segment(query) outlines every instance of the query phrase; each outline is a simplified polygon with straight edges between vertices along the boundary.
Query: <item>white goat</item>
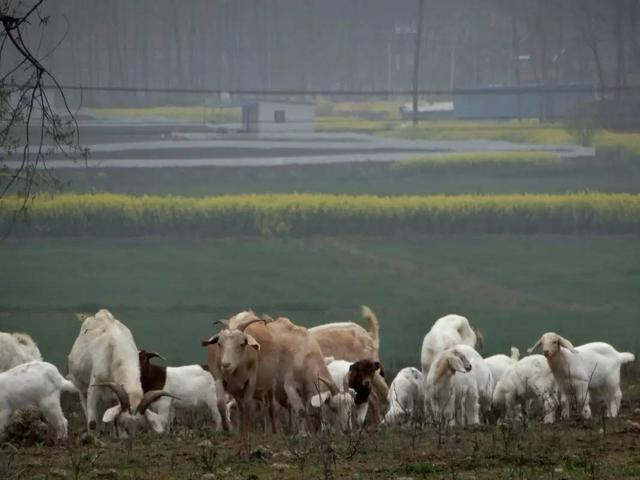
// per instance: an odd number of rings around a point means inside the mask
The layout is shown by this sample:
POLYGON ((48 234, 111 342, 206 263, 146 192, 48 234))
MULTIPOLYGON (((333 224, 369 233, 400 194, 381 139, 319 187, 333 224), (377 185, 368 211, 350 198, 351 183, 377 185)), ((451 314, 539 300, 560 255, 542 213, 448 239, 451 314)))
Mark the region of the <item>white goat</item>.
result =
POLYGON ((114 422, 116 426, 120 424, 125 428, 122 433, 132 434, 147 421, 155 431, 162 432, 162 425, 157 414, 148 409, 149 405, 162 396, 167 395, 166 392, 155 390, 143 394, 140 378, 140 367, 138 357, 138 350, 130 330, 120 322, 108 310, 104 309, 84 319, 79 335, 73 345, 68 357, 69 377, 80 393, 81 404, 85 413, 89 431, 96 429, 98 402, 108 390, 100 387, 107 387, 117 396, 118 404, 105 411, 102 420, 106 423, 114 422))
POLYGON ((38 361, 31 361, 17 366, 5 372, 0 373, 0 440, 3 436, 5 429, 13 412, 19 409, 33 407, 38 408, 55 431, 57 440, 63 440, 67 438, 67 427, 68 423, 60 407, 60 398, 62 391, 78 393, 74 385, 62 377, 55 366, 49 363, 38 361))
POLYGON ((163 358, 156 353, 140 350, 139 354, 142 391, 163 390, 174 397, 168 396, 160 399, 155 402, 153 409, 160 416, 164 432, 171 423, 174 409, 192 409, 201 406, 205 406, 211 411, 217 431, 221 428, 222 419, 217 406, 217 400, 215 380, 208 370, 199 365, 190 365, 178 367, 166 367, 153 364, 149 360, 154 357, 163 358))
POLYGON ((385 424, 392 426, 397 426, 404 425, 421 417, 424 404, 423 392, 424 380, 423 374, 417 369, 413 367, 408 367, 401 370, 396 376, 390 386, 388 395, 389 409, 385 417, 385 424))
POLYGON ((544 334, 528 352, 534 351, 540 344, 562 394, 569 402, 573 402, 583 418, 591 418, 591 401, 604 404, 604 414, 609 417, 616 417, 619 411, 622 395, 620 387, 620 369, 622 364, 635 361, 635 355, 627 352, 621 353, 609 344, 601 342, 589 343, 575 348, 570 341, 553 332, 549 332, 544 334))
MULTIPOLYGON (((531 355, 520 360, 509 367, 496 384, 493 395, 493 407, 508 420, 512 420, 525 411, 530 412, 533 407, 539 407, 543 414, 543 423, 554 423, 559 399, 559 392, 557 384, 544 356, 540 355, 531 355)), ((563 416, 567 406, 563 404, 563 416)))
POLYGON ((18 365, 32 361, 42 361, 42 356, 36 344, 30 336, 24 333, 10 333, 0 332, 0 372, 6 371, 18 365))
POLYGON ((482 343, 482 336, 473 329, 466 318, 462 316, 453 314, 449 314, 437 320, 428 333, 424 336, 421 352, 421 364, 423 375, 427 375, 429 368, 439 353, 455 345, 464 344, 475 348, 477 343, 482 343))
POLYGON ((485 358, 485 361, 491 371, 495 386, 498 382, 502 377, 506 371, 518 361, 520 357, 520 353, 519 349, 515 347, 511 347, 511 357, 503 354, 498 354, 485 358))
POLYGON ((490 370, 478 352, 470 346, 460 344, 445 350, 437 355, 426 378, 425 396, 426 400, 425 410, 430 412, 436 422, 443 421, 447 422, 451 425, 472 425, 480 423, 480 413, 487 414, 490 410, 493 387, 493 381, 490 370))

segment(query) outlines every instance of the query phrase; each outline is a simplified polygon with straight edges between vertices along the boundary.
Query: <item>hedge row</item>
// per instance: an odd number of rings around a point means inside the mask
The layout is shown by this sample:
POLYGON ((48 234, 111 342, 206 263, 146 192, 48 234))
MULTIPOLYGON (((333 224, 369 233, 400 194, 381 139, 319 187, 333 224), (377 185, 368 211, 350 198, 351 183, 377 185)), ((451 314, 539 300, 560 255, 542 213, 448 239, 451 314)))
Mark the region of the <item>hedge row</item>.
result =
MULTIPOLYGON (((198 235, 219 237, 240 235, 259 236, 338 234, 386 235, 407 232, 443 234, 460 233, 640 233, 640 194, 621 194, 584 193, 561 195, 480 195, 438 196, 398 196, 390 197, 304 194, 281 195, 239 195, 202 198, 137 196, 106 194, 85 195, 69 194, 37 198, 30 206, 26 220, 14 226, 14 233, 20 235, 83 236, 198 235)), ((0 206, 0 225, 5 229, 11 225, 13 214, 20 204, 19 199, 5 199, 0 206)))

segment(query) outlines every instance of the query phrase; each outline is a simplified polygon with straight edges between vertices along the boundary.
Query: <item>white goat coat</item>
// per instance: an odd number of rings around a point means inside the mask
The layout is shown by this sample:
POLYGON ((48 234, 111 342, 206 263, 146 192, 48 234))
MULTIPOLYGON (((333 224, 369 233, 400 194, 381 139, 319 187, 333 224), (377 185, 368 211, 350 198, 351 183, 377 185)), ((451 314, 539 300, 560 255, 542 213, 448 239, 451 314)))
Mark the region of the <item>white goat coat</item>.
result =
POLYGON ((444 421, 452 425, 472 425, 480 423, 480 413, 486 414, 490 411, 492 395, 494 385, 491 373, 483 358, 474 348, 464 344, 460 344, 443 351, 435 359, 426 378, 425 398, 428 403, 435 421, 444 421), (453 355, 455 351, 462 353, 467 359, 471 365, 471 371, 465 373, 449 371, 445 364, 448 356, 453 355))
POLYGON ((42 356, 36 344, 28 335, 20 333, 10 333, 0 332, 0 372, 8 370, 18 365, 32 361, 42 361, 42 356))
POLYGON ((137 347, 131 331, 107 310, 103 308, 93 316, 88 317, 83 321, 79 335, 73 345, 68 358, 69 378, 80 392, 80 399, 90 429, 95 425, 99 400, 104 399, 112 403, 118 403, 111 391, 103 387, 90 387, 95 383, 114 382, 123 386, 129 397, 132 411, 136 409, 143 395, 140 379, 140 367, 137 347))
POLYGON ((33 407, 40 409, 48 422, 55 430, 57 439, 67 439, 67 421, 62 412, 60 405, 61 391, 77 392, 75 386, 61 375, 55 366, 49 363, 37 361, 33 361, 19 365, 5 372, 0 373, 0 438, 1 438, 13 412, 19 409, 33 407))
POLYGON ((421 364, 423 375, 427 374, 431 365, 439 353, 455 345, 464 344, 472 347, 476 347, 477 338, 467 319, 462 316, 454 314, 449 314, 437 320, 428 333, 424 336, 421 352, 421 364))
POLYGON ((520 354, 517 348, 512 347, 511 356, 500 354, 495 355, 485 358, 485 361, 491 371, 495 386, 502 377, 519 359, 520 354))
POLYGON ((385 417, 385 424, 398 426, 410 423, 414 419, 421 416, 424 403, 423 393, 424 377, 422 373, 417 369, 413 367, 407 367, 400 370, 389 387, 388 399, 389 409, 385 417))
POLYGON ((562 346, 557 354, 547 360, 562 394, 570 403, 574 402, 584 418, 591 418, 590 402, 603 402, 606 416, 616 417, 619 411, 622 395, 620 387, 620 369, 622 364, 634 361, 634 355, 629 353, 621 353, 609 344, 601 342, 595 342, 576 347, 577 354, 562 346))
POLYGON ((559 392, 557 384, 544 356, 540 355, 531 355, 520 360, 508 369, 496 384, 493 396, 493 405, 503 410, 507 419, 513 419, 525 409, 530 410, 534 407, 538 407, 543 413, 545 423, 553 423, 555 419, 555 413, 559 399, 559 392))
POLYGON ((166 367, 166 379, 163 390, 177 398, 165 396, 155 402, 152 409, 162 417, 162 425, 165 430, 173 418, 173 409, 187 410, 205 406, 211 411, 217 431, 221 426, 221 416, 217 406, 217 398, 215 381, 212 375, 198 364, 178 367, 166 367))

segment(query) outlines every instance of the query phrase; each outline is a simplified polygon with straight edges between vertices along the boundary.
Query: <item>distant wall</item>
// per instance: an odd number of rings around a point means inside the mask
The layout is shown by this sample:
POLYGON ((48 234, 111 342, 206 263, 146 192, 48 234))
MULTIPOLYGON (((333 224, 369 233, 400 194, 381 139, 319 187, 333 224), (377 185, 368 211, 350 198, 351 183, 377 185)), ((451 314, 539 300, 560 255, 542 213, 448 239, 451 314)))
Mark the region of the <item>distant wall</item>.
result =
MULTIPOLYGON (((578 104, 594 100, 596 91, 590 92, 584 90, 576 92, 538 92, 534 91, 518 94, 513 93, 505 87, 491 87, 491 94, 473 94, 469 93, 457 94, 453 96, 455 118, 468 120, 477 119, 504 119, 527 118, 539 118, 545 120, 554 120, 563 119, 578 104), (499 92, 505 89, 504 93, 499 92)), ((532 85, 532 89, 538 87, 532 85)))

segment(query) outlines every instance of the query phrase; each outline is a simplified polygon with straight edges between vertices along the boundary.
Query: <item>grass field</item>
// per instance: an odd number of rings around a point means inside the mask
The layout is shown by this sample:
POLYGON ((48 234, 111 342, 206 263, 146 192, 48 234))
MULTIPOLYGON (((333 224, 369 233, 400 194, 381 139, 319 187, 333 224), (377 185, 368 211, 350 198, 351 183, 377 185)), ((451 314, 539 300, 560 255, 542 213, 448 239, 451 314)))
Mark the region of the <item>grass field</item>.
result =
POLYGON ((77 192, 108 192, 134 194, 204 196, 244 193, 298 193, 302 192, 344 194, 404 195, 460 194, 465 193, 558 193, 587 191, 616 192, 640 192, 640 163, 613 160, 596 163, 576 159, 551 168, 546 165, 532 167, 522 163, 493 165, 475 163, 469 166, 459 164, 452 168, 444 166, 407 174, 389 164, 370 163, 312 166, 293 166, 262 168, 197 167, 191 168, 63 169, 55 171, 55 175, 67 184, 67 190, 77 192))
POLYGON ((578 343, 592 339, 609 340, 622 349, 640 350, 637 322, 640 313, 640 243, 636 236, 414 236, 395 238, 332 237, 296 240, 153 238, 118 240, 101 239, 7 240, 0 249, 0 262, 4 273, 0 278, 1 329, 30 331, 39 342, 46 358, 65 368, 65 359, 79 328, 74 312, 93 312, 105 306, 134 329, 139 346, 160 351, 172 365, 203 360, 205 356, 197 340, 212 332, 211 322, 248 307, 273 316, 284 314, 305 325, 359 318, 358 305, 369 304, 378 314, 382 328, 382 356, 390 369, 418 363, 421 339, 436 318, 451 311, 463 314, 485 330, 489 352, 506 351, 511 344, 528 348, 545 329, 559 330, 578 343))

